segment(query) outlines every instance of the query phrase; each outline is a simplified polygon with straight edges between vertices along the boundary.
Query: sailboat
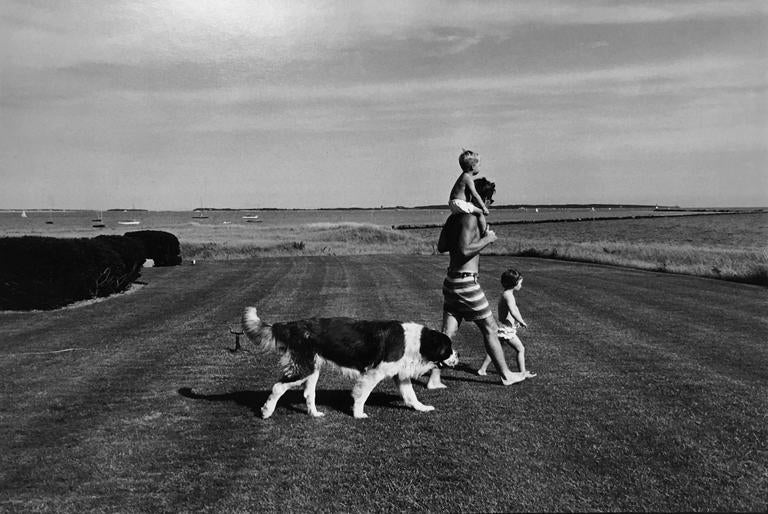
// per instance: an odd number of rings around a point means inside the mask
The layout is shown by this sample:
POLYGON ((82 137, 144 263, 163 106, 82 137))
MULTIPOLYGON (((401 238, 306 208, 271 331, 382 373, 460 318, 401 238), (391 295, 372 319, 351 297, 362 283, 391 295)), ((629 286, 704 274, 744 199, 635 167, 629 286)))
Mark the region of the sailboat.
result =
POLYGON ((98 218, 94 218, 92 219, 93 225, 91 225, 95 228, 104 228, 105 226, 104 222, 103 221, 103 212, 101 211, 100 210, 98 218))
POLYGON ((196 214, 193 214, 193 219, 204 219, 208 218, 208 215, 204 213, 206 212, 204 210, 202 198, 200 200, 200 206, 199 210, 195 209, 196 214))
POLYGON ((21 216, 22 218, 26 218, 28 217, 26 211, 24 210, 22 210, 21 216))
MULTIPOLYGON (((140 220, 133 218, 134 219, 129 219, 119 220, 117 223, 121 225, 138 225, 140 224, 140 220)), ((135 204, 132 204, 131 212, 136 211, 135 204)), ((127 212, 127 210, 123 210, 123 212, 127 212)))

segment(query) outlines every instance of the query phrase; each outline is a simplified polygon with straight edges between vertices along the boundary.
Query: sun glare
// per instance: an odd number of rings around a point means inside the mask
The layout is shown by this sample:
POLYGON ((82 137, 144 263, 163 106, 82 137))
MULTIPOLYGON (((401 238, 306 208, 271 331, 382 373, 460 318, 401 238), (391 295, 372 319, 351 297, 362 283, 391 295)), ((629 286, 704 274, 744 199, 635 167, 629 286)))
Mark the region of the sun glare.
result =
POLYGON ((246 34, 252 34, 259 37, 278 37, 288 35, 295 27, 297 22, 305 17, 296 9, 296 4, 274 0, 175 0, 167 4, 168 15, 173 16, 176 25, 183 31, 200 31, 224 34, 231 37, 246 34))

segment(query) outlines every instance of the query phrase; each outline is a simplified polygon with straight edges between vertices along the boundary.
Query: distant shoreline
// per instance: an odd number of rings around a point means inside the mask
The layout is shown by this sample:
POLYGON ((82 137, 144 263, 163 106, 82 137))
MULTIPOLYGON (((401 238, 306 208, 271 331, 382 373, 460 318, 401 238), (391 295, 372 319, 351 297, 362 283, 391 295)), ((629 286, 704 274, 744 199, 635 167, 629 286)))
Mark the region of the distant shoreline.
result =
MULTIPOLYGON (((523 220, 495 221, 492 225, 538 224, 547 223, 582 222, 612 220, 651 219, 669 217, 682 217, 745 214, 757 214, 765 212, 766 209, 735 210, 717 209, 658 209, 653 212, 677 212, 678 214, 634 215, 626 216, 596 216, 569 218, 557 218, 537 220, 523 220)), ((441 223, 434 223, 430 224, 409 224, 393 225, 392 228, 396 230, 405 230, 443 227, 441 223)))
MULTIPOLYGON (((768 206, 762 207, 694 207, 664 206, 637 204, 515 204, 493 205, 494 210, 524 210, 546 209, 550 210, 565 209, 646 209, 656 212, 680 212, 725 213, 762 212, 768 210, 768 206)), ((192 208, 190 212, 262 212, 285 211, 364 211, 409 210, 448 210, 446 205, 424 205, 411 207, 399 206, 364 207, 293 208, 262 207, 256 208, 204 207, 192 208)), ((89 212, 184 212, 188 209, 154 209, 122 208, 99 209, 91 208, 56 209, 44 208, 0 208, 1 213, 20 213, 24 211, 32 213, 89 212)))

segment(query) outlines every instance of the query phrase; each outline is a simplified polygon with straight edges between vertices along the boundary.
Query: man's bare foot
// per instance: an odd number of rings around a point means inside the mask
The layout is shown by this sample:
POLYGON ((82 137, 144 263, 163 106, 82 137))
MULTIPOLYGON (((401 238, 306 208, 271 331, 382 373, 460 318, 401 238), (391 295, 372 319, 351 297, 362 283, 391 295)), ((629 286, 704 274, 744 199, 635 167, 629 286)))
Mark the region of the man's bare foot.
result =
POLYGON ((510 372, 506 379, 502 377, 502 384, 506 386, 514 384, 522 381, 526 379, 526 374, 520 372, 514 373, 510 372))
POLYGON ((480 376, 486 376, 487 374, 487 370, 483 368, 481 368, 477 370, 477 374, 480 376))

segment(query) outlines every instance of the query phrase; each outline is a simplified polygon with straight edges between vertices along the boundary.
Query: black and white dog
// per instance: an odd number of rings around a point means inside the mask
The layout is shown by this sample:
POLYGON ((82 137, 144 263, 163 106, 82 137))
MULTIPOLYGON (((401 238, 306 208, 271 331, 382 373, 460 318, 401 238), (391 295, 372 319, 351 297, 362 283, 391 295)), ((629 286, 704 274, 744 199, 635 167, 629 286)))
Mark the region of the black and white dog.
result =
POLYGON ((279 399, 287 390, 303 386, 308 413, 313 416, 324 416, 316 409, 315 392, 321 366, 324 362, 335 365, 346 375, 358 378, 352 390, 354 418, 365 418, 364 405, 371 392, 380 381, 387 377, 393 378, 406 405, 420 411, 432 411, 434 407, 422 404, 417 398, 410 379, 416 378, 437 366, 456 366, 459 357, 452 349, 450 338, 442 333, 413 322, 359 320, 348 318, 315 318, 270 324, 260 320, 254 307, 246 307, 242 319, 242 327, 249 339, 262 349, 275 351, 282 356, 283 375, 280 381, 273 386, 271 395, 261 409, 264 419, 271 416, 279 399))

